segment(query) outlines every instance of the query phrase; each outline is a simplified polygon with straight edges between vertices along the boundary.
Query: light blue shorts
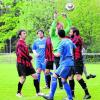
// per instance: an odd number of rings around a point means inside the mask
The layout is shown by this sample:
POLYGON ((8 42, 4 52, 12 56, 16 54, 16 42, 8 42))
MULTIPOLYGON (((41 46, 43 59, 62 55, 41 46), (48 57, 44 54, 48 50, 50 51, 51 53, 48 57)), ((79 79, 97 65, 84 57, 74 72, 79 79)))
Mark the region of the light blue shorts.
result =
POLYGON ((46 63, 41 61, 36 61, 36 69, 40 68, 41 70, 45 70, 46 68, 46 63))

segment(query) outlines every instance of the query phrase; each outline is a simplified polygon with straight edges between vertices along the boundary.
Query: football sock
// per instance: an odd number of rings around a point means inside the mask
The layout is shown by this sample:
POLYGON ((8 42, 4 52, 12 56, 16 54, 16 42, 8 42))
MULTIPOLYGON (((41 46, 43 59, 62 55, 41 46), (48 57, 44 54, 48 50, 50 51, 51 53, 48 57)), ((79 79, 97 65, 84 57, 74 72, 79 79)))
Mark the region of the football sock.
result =
POLYGON ((69 80, 69 84, 72 92, 72 96, 74 96, 74 91, 75 83, 74 78, 73 80, 69 80))
POLYGON ((38 79, 34 79, 33 81, 36 91, 36 93, 39 93, 40 92, 40 88, 38 79))
POLYGON ((71 89, 68 83, 65 81, 66 82, 62 82, 64 86, 64 88, 66 92, 68 95, 69 100, 72 100, 72 96, 71 89))
POLYGON ((51 81, 50 92, 49 97, 52 98, 53 98, 57 87, 57 78, 53 77, 52 77, 51 81))
POLYGON ((78 81, 82 88, 83 88, 86 95, 90 95, 89 94, 85 81, 82 79, 81 79, 78 81))
POLYGON ((23 84, 19 82, 18 85, 18 89, 17 93, 20 93, 22 88, 23 84))
POLYGON ((50 88, 51 76, 52 75, 48 74, 46 76, 46 82, 48 87, 50 88))

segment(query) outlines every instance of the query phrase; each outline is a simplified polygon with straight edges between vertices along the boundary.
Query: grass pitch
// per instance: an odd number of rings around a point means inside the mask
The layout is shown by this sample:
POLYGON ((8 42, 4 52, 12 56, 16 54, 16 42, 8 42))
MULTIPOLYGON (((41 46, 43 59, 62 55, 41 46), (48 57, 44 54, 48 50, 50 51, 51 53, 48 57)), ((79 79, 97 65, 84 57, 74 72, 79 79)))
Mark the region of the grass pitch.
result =
MULTIPOLYGON (((0 100, 45 100, 41 97, 37 97, 35 93, 35 89, 33 85, 33 80, 31 76, 28 76, 22 90, 23 96, 24 97, 20 98, 16 97, 16 95, 18 80, 19 80, 16 68, 16 64, 12 64, 2 63, 4 64, 0 64, 0 100)), ((87 84, 89 90, 92 97, 90 100, 100 100, 100 94, 99 96, 100 90, 100 64, 86 64, 88 72, 91 73, 96 74, 97 77, 94 79, 92 79, 86 80, 83 73, 83 76, 87 84)), ((75 99, 73 100, 83 100, 84 93, 77 81, 74 83, 76 84, 75 89, 75 99)), ((58 85, 55 95, 55 99, 53 100, 62 100, 65 96, 66 98, 66 94, 64 90, 60 90, 58 85)), ((48 94, 49 92, 49 90, 47 89, 43 89, 45 86, 44 76, 42 73, 41 80, 41 91, 44 93, 48 94)))

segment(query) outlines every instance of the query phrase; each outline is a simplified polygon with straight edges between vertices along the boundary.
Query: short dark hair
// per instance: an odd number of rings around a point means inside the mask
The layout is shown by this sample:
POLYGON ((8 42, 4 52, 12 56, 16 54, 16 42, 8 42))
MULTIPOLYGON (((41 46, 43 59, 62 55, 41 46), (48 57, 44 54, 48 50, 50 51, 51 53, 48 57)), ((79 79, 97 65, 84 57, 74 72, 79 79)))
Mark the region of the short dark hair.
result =
POLYGON ((22 29, 17 32, 17 36, 19 39, 19 34, 20 36, 22 32, 27 32, 23 29, 22 29))
POLYGON ((79 30, 75 27, 71 27, 71 31, 72 29, 73 33, 76 33, 77 37, 80 33, 79 30))
POLYGON ((37 33, 38 35, 38 32, 42 32, 44 35, 44 31, 41 29, 37 31, 37 33))
POLYGON ((58 30, 58 33, 59 37, 64 38, 65 36, 65 31, 63 30, 58 30))

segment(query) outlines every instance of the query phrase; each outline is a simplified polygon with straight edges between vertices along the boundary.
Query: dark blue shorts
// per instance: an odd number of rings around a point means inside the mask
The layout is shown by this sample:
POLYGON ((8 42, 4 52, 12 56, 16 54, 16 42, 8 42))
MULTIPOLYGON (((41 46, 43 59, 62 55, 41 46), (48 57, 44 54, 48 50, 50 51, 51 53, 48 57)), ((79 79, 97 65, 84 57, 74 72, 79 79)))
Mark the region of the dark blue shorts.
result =
POLYGON ((71 68, 73 67, 64 66, 66 67, 60 66, 59 66, 55 72, 56 75, 61 76, 59 77, 66 79, 69 75, 70 77, 71 72, 71 68))

